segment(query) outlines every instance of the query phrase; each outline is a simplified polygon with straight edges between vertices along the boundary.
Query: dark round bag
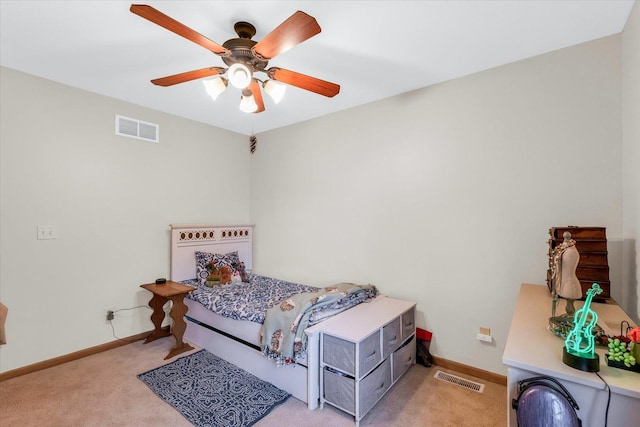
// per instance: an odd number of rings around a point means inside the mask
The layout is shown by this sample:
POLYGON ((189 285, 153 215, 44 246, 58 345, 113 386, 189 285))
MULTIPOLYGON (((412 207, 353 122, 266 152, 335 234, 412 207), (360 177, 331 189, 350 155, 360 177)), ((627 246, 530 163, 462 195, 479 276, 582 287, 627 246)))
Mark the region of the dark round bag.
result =
POLYGON ((516 411, 518 427, 580 427, 582 424, 576 413, 579 408, 575 400, 562 384, 553 378, 541 376, 527 379, 518 382, 518 397, 512 400, 512 406, 516 411))

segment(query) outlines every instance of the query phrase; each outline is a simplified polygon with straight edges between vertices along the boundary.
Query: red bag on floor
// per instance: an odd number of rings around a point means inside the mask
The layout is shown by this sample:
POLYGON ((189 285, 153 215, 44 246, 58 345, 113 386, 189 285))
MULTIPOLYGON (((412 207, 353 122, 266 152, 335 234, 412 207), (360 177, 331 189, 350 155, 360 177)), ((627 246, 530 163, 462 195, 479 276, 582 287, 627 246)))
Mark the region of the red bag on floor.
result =
POLYGON ((433 359, 430 353, 429 349, 432 336, 431 332, 416 327, 416 362, 424 366, 429 367, 433 364, 433 359))

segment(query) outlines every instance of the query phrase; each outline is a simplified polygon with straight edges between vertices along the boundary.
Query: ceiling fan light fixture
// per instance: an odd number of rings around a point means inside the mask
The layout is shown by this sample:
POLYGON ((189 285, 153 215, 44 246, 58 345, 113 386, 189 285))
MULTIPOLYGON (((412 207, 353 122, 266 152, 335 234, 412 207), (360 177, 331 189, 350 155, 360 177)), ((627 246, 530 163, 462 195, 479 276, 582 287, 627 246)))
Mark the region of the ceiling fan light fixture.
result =
POLYGON ((227 73, 229 81, 233 86, 239 89, 244 89, 251 83, 252 75, 251 71, 246 65, 239 63, 233 63, 229 68, 227 73))
POLYGON ((207 80, 203 80, 203 84, 208 95, 215 101, 220 94, 225 91, 226 87, 227 87, 228 83, 227 79, 223 77, 216 77, 207 80))
POLYGON ((243 90, 241 97, 241 101, 239 106, 240 110, 246 113, 252 113, 258 110, 258 106, 252 92, 249 90, 243 90))
POLYGON ((265 91, 273 100, 277 104, 282 100, 286 91, 286 85, 272 80, 267 80, 263 85, 265 91))
POLYGON ((220 57, 227 67, 211 66, 151 80, 154 85, 166 87, 199 79, 213 78, 204 82, 207 93, 215 100, 225 90, 229 83, 242 92, 240 107, 242 111, 259 113, 265 110, 263 99, 263 91, 269 94, 275 103, 279 103, 283 98, 287 85, 328 97, 333 97, 341 91, 339 85, 293 71, 276 67, 266 68, 270 60, 320 33, 321 29, 315 18, 302 11, 298 10, 259 41, 252 40, 256 33, 256 28, 250 23, 242 21, 235 23, 234 29, 238 37, 227 40, 221 45, 199 33, 151 6, 142 4, 131 4, 130 11, 134 14, 197 44, 220 57), (267 81, 253 77, 253 72, 267 74, 267 81))

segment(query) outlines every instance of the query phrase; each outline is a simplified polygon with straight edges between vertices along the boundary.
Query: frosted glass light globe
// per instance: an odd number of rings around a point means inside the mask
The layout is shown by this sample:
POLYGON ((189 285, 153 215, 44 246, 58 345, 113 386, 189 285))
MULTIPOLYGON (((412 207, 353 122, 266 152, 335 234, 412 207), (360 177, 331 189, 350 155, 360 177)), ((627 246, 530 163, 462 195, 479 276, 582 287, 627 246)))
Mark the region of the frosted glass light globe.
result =
POLYGON ((239 89, 243 89, 247 87, 251 82, 252 74, 248 67, 244 65, 239 63, 235 63, 229 67, 228 72, 227 71, 229 81, 233 86, 239 89))

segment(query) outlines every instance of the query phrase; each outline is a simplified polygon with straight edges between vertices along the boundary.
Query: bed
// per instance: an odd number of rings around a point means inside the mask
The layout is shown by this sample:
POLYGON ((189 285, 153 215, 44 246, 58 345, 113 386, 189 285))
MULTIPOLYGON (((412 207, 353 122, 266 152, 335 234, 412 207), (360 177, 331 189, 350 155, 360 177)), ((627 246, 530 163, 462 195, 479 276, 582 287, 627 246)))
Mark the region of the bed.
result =
MULTIPOLYGON (((298 399, 306 403, 310 410, 319 407, 320 345, 319 339, 321 323, 304 328, 305 348, 301 358, 288 359, 285 365, 282 358, 264 356, 260 339, 261 319, 247 316, 226 317, 211 310, 204 305, 214 305, 219 301, 210 299, 226 300, 232 297, 234 285, 219 287, 221 293, 213 297, 207 295, 206 288, 197 283, 196 277, 202 276, 202 268, 196 269, 196 254, 227 254, 236 253, 251 278, 251 286, 262 287, 269 286, 274 279, 252 274, 252 249, 253 225, 217 226, 205 224, 171 224, 171 280, 198 286, 185 300, 188 310, 185 316, 187 326, 184 336, 184 340, 203 348, 231 363, 288 392, 298 399)), ((284 282, 285 287, 295 294, 291 299, 317 288, 288 282, 284 282)), ((372 297, 377 291, 373 291, 367 297, 372 297)), ((261 293, 257 298, 262 299, 261 293)))

